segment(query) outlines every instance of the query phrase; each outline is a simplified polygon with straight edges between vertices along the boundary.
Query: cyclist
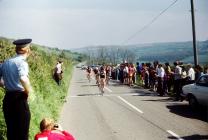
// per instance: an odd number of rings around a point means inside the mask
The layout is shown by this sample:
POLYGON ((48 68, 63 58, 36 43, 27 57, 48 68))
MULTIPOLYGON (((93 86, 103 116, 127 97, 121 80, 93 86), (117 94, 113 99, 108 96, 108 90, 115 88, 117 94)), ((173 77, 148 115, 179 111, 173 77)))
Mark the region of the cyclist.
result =
POLYGON ((99 72, 100 78, 100 84, 99 88, 100 88, 102 95, 104 92, 105 83, 106 79, 106 72, 104 67, 102 66, 100 69, 100 74, 99 72))
POLYGON ((97 66, 95 69, 93 69, 96 81, 96 83, 99 87, 99 70, 97 66))
POLYGON ((89 81, 90 83, 91 79, 91 68, 88 66, 86 70, 87 74, 87 78, 89 81))

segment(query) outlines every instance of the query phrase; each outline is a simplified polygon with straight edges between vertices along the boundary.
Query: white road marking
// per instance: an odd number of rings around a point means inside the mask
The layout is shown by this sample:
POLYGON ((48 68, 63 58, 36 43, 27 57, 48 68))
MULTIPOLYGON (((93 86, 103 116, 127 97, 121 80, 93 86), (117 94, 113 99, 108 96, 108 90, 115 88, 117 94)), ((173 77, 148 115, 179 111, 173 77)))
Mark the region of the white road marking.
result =
POLYGON ((128 105, 134 109, 138 112, 142 114, 144 112, 142 111, 141 110, 137 108, 133 105, 121 97, 119 95, 118 98, 128 105))
POLYGON ((114 92, 112 90, 107 87, 103 87, 110 92, 114 92))
POLYGON ((175 137, 179 140, 185 140, 181 138, 179 138, 181 137, 172 131, 171 130, 167 130, 168 133, 175 137))

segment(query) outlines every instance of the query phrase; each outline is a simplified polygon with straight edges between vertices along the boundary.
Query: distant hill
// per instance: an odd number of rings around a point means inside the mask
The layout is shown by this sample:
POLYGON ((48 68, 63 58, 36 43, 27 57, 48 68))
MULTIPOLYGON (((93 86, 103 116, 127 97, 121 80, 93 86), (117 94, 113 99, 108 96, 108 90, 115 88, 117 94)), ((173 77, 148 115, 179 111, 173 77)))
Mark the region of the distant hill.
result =
MULTIPOLYGON (((85 56, 77 52, 71 52, 70 50, 55 48, 50 47, 46 46, 41 46, 43 45, 36 44, 32 42, 33 49, 34 47, 36 50, 44 52, 48 54, 54 54, 60 57, 63 57, 68 59, 72 59, 72 60, 80 62, 84 60, 85 58, 85 56)), ((11 43, 15 40, 13 39, 11 39, 3 37, 0 36, 0 48, 1 52, 0 57, 0 61, 2 61, 7 58, 7 57, 15 54, 15 52, 13 52, 11 48, 15 46, 11 43), (7 49, 3 48, 6 47, 7 49)))
MULTIPOLYGON (((96 52, 99 48, 104 47, 107 49, 118 49, 122 48, 130 51, 134 53, 135 57, 135 61, 146 62, 151 62, 155 60, 159 60, 161 62, 172 62, 176 60, 180 60, 185 62, 188 63, 194 63, 193 54, 193 48, 192 41, 188 41, 186 42, 174 42, 160 43, 138 44, 122 46, 115 46, 117 45, 111 46, 92 46, 71 50, 77 52, 86 53, 86 55, 89 51, 93 51, 96 52)), ((197 42, 197 46, 199 62, 201 64, 208 64, 208 40, 204 41, 199 41, 197 42)))

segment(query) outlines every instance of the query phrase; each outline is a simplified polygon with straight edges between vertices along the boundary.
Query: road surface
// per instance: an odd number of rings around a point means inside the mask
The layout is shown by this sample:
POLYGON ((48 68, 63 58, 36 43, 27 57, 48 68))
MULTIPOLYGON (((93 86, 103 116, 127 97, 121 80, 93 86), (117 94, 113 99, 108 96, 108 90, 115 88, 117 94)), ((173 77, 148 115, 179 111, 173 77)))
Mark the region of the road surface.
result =
POLYGON ((111 81, 109 86, 105 87, 105 92, 103 96, 100 95, 100 92, 93 79, 90 83, 87 79, 85 71, 75 68, 70 85, 69 92, 66 103, 64 104, 59 121, 64 129, 68 131, 78 140, 166 140, 170 139, 187 140, 202 140, 208 139, 208 127, 206 111, 201 111, 193 112, 188 106, 187 102, 173 102, 170 97, 159 97, 154 93, 142 88, 136 87, 131 88, 127 86, 123 85, 116 81, 111 81))

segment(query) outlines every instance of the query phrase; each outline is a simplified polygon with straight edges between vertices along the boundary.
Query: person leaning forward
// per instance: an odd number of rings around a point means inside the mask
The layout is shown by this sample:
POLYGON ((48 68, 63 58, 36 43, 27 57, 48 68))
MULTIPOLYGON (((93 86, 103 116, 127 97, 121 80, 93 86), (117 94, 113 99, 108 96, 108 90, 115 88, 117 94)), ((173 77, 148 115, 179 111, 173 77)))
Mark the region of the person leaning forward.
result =
POLYGON ((34 139, 37 140, 75 140, 75 138, 68 132, 63 130, 61 126, 62 125, 56 124, 54 123, 53 119, 48 118, 44 118, 40 123, 40 132, 36 134, 34 139))
POLYGON ((3 101, 3 111, 6 124, 7 128, 7 139, 10 140, 28 140, 29 134, 29 130, 30 118, 31 116, 27 100, 29 94, 32 90, 28 76, 29 71, 28 64, 26 60, 30 53, 30 44, 32 41, 32 39, 21 39, 13 41, 13 44, 16 45, 16 53, 17 55, 7 60, 1 65, 0 70, 0 79, 2 79, 3 84, 2 84, 5 90, 5 95, 3 101))

